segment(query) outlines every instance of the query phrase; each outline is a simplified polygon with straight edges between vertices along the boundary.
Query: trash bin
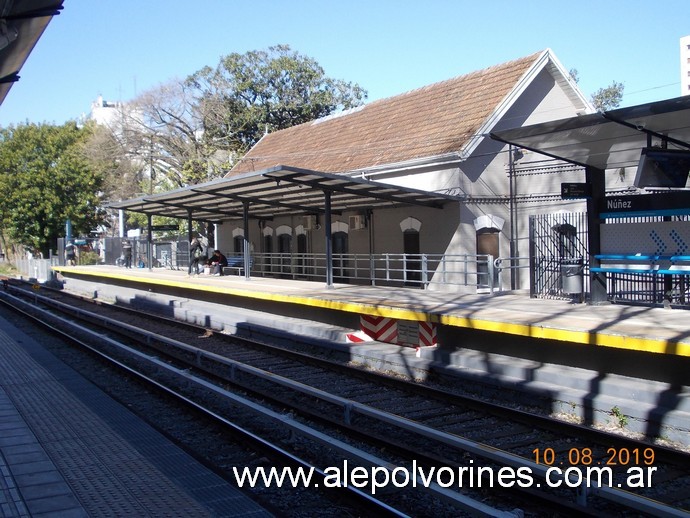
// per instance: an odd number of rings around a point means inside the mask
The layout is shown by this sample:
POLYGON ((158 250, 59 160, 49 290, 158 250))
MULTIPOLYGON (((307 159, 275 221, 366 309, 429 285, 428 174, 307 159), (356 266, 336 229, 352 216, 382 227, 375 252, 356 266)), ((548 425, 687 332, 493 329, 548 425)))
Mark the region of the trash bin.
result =
POLYGON ((560 265, 561 275, 561 289, 563 293, 580 295, 583 293, 584 269, 584 263, 583 258, 563 258, 560 265))

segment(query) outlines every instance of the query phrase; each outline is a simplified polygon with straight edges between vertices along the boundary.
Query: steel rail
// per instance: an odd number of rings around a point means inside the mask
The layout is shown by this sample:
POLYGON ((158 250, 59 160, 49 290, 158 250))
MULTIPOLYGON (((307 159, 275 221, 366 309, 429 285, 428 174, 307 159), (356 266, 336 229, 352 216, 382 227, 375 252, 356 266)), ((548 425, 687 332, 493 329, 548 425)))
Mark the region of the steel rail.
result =
MULTIPOLYGON (((251 431, 238 425, 218 413, 154 378, 143 373, 84 341, 69 334, 65 329, 74 328, 101 342, 105 341, 119 351, 123 351, 143 362, 158 369, 177 376, 225 397, 240 406, 266 417, 272 417, 275 421, 286 423, 286 417, 251 401, 231 393, 153 357, 77 324, 63 319, 34 306, 30 306, 32 311, 37 311, 60 322, 62 327, 55 326, 21 308, 26 302, 10 295, 0 293, 0 301, 15 311, 47 328, 73 343, 77 344, 95 354, 109 363, 164 392, 185 404, 199 411, 228 428, 234 433, 254 443, 290 464, 313 470, 320 479, 324 480, 328 475, 318 467, 251 431), (7 298, 11 298, 15 304, 8 304, 7 298)), ((377 499, 355 487, 343 486, 342 488, 370 507, 374 508, 384 516, 407 518, 408 515, 377 499)), ((506 516, 501 514, 487 514, 487 516, 506 516)))
MULTIPOLYGON (((575 481, 572 477, 567 481, 563 474, 554 476, 549 466, 538 464, 523 457, 474 441, 432 428, 396 415, 349 399, 334 395, 322 390, 210 352, 205 351, 167 337, 126 324, 110 318, 66 305, 62 302, 46 299, 49 303, 54 304, 74 314, 82 314, 111 326, 123 328, 131 332, 139 333, 150 346, 153 340, 195 355, 197 367, 201 367, 201 359, 207 359, 228 367, 231 381, 234 381, 237 371, 244 372, 261 379, 341 407, 345 424, 349 424, 355 412, 399 429, 411 432, 454 448, 471 453, 490 461, 515 468, 528 468, 543 481, 555 479, 567 483, 567 487, 572 488, 569 483, 575 481)), ((586 506, 588 495, 594 495, 639 511, 651 513, 656 516, 682 517, 687 516, 687 512, 668 505, 615 487, 601 486, 595 484, 588 488, 580 488, 577 492, 577 500, 580 505, 586 506)), ((383 463, 373 464, 379 466, 385 466, 386 462, 378 461, 383 463)))
MULTIPOLYGON (((165 372, 223 398, 235 405, 243 408, 288 429, 293 433, 336 450, 342 454, 356 459, 370 468, 383 468, 391 471, 396 468, 387 461, 356 448, 297 421, 289 415, 280 414, 201 378, 184 369, 178 368, 148 354, 144 353, 78 324, 61 318, 34 306, 30 306, 33 310, 41 313, 48 319, 59 320, 64 328, 72 328, 133 357, 161 372, 165 372)), ((426 484, 418 477, 419 487, 467 512, 477 515, 504 518, 515 518, 516 514, 496 509, 479 501, 450 490, 432 482, 426 484)), ((113 363, 162 390, 228 425, 242 433, 245 431, 211 410, 192 400, 165 384, 144 374, 80 340, 76 340, 82 344, 108 361, 113 363)), ((385 514, 393 516, 405 516, 404 513, 354 487, 348 485, 343 487, 376 506, 385 514)), ((171 346, 179 347, 188 352, 192 349, 199 350, 188 345, 147 331, 139 330, 141 335, 161 340, 171 346)), ((107 317, 96 316, 98 320, 111 326, 120 324, 130 332, 137 329, 133 326, 117 322, 107 317)), ((56 301, 49 301, 58 304, 73 314, 89 314, 86 311, 70 307, 56 301)), ((74 341, 69 334, 55 326, 49 328, 74 341)), ((312 467, 311 464, 290 454, 292 459, 307 467, 312 467)), ((276 376, 261 370, 262 377, 269 380, 276 376)), ((325 479, 326 473, 313 465, 317 474, 325 479)), ((15 303, 27 303, 5 293, 5 297, 11 297, 15 303)), ((197 358, 216 356, 202 351, 197 358)), ((258 369, 232 362, 242 367, 248 367, 250 372, 258 369)))

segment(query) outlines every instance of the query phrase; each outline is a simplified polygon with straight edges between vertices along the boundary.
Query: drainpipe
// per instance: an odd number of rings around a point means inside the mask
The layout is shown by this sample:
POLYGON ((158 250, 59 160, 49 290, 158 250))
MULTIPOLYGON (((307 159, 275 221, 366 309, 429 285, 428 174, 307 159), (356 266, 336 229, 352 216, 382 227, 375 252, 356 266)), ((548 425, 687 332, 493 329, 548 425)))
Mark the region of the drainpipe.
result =
POLYGON ((325 206, 324 224, 325 234, 326 267, 326 288, 333 288, 333 272, 332 249, 332 239, 331 216, 331 191, 327 190, 324 190, 325 200, 324 206, 325 206))

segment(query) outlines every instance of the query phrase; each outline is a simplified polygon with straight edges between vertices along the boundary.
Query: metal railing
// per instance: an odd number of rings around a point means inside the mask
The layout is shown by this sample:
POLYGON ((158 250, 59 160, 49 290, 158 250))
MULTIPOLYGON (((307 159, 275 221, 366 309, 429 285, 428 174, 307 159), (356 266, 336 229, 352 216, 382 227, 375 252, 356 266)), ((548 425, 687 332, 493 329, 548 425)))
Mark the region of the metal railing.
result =
MULTIPOLYGON (((425 289, 431 286, 461 286, 492 293, 503 288, 500 272, 511 267, 510 258, 495 258, 490 255, 456 254, 337 254, 333 254, 333 282, 378 286, 392 286, 425 289)), ((258 253, 252 255, 251 276, 326 281, 326 255, 321 253, 258 253)), ((186 269, 189 264, 188 243, 184 241, 154 243, 153 268, 186 269)), ((23 275, 43 280, 50 278, 51 260, 25 260, 17 265, 23 275)), ((119 265, 119 241, 106 240, 106 260, 104 264, 119 265)), ((137 261, 146 256, 146 243, 133 240, 136 251, 133 255, 133 267, 139 266, 137 261)), ((64 264, 61 254, 52 258, 52 264, 64 264)), ((237 257, 229 254, 228 258, 237 257)))
POLYGON ((531 257, 499 257, 494 260, 494 264, 495 274, 498 280, 497 291, 503 291, 503 281, 504 283, 502 272, 507 270, 511 272, 511 277, 515 271, 516 272, 523 269, 529 270, 531 266, 531 257))
MULTIPOLYGON (((431 284, 463 286, 471 286, 493 292, 497 285, 493 257, 488 255, 400 254, 332 254, 334 282, 360 284, 415 287, 425 289, 431 284)), ((271 276, 285 278, 326 281, 326 254, 293 253, 259 253, 253 255, 252 276, 271 276)))

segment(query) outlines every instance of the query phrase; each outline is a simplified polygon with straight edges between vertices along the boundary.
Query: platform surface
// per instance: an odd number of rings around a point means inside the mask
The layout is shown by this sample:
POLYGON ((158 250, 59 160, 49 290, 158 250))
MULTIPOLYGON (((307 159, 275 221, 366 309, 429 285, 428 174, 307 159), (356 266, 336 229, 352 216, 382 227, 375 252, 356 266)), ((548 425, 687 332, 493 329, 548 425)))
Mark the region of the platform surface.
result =
POLYGON ((407 320, 433 322, 443 325, 456 326, 530 337, 565 341, 584 344, 690 357, 690 312, 683 310, 610 304, 592 305, 559 300, 532 299, 525 292, 511 292, 495 294, 459 294, 453 292, 342 284, 327 287, 325 283, 297 280, 254 277, 247 281, 243 276, 188 276, 186 272, 163 269, 126 269, 113 266, 83 266, 79 267, 56 267, 55 271, 68 276, 74 274, 131 281, 145 285, 164 285, 252 298, 407 320))
POLYGON ((5 320, 0 319, 0 517, 7 518, 38 516, 47 517, 126 516, 232 516, 255 517, 271 515, 245 495, 191 457, 120 404, 109 397, 5 320))

